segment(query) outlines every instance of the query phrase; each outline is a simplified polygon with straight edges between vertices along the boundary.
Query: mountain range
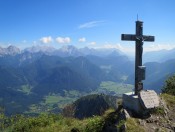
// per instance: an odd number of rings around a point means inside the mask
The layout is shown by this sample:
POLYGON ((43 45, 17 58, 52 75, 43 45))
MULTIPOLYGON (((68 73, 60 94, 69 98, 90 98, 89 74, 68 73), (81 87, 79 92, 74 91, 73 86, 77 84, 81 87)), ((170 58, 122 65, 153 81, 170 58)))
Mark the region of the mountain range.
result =
POLYGON ((14 46, 8 46, 10 47, 4 48, 0 47, 0 56, 11 55, 15 55, 20 53, 20 49, 14 46))
MULTIPOLYGON (((81 93, 89 93, 97 90, 102 82, 108 81, 125 84, 134 84, 134 61, 131 61, 128 57, 118 50, 114 49, 91 49, 86 47, 79 49, 73 46, 65 46, 59 49, 57 49, 50 47, 43 47, 39 46, 27 48, 23 50, 13 46, 10 46, 6 48, 0 48, 0 106, 4 107, 7 115, 24 112, 34 107, 33 105, 42 106, 41 102, 45 101, 47 97, 53 98, 52 94, 57 96, 55 97, 67 97, 67 91, 77 91, 81 93)), ((144 64, 147 68, 146 75, 146 79, 144 82, 144 87, 147 89, 153 89, 160 92, 164 82, 167 77, 175 73, 174 66, 175 68, 175 59, 171 59, 163 62, 149 62, 144 64)), ((72 98, 73 96, 71 93, 70 95, 72 98)))
POLYGON ((106 52, 103 50, 99 50, 95 52, 96 50, 90 48, 87 53, 82 49, 78 49, 72 46, 63 47, 59 49, 56 49, 48 47, 33 47, 25 49, 21 51, 17 48, 12 46, 6 48, 2 48, 1 52, 0 61, 0 91, 1 89, 0 98, 0 105, 6 110, 6 114, 18 113, 28 111, 30 106, 34 104, 40 104, 48 96, 54 94, 60 95, 61 97, 66 96, 64 91, 71 91, 75 90, 81 92, 87 92, 95 91, 99 87, 101 82, 106 81, 113 81, 118 82, 122 81, 121 76, 125 76, 133 70, 124 71, 122 66, 121 68, 119 64, 124 64, 129 62, 126 56, 122 55, 115 50, 110 50, 106 52), (88 54, 91 49, 94 52, 92 54, 88 54), (83 50, 83 53, 80 51, 83 50))
POLYGON ((175 59, 175 49, 170 49, 172 50, 162 50, 156 51, 148 52, 143 55, 143 62, 163 62, 173 59, 175 59))
POLYGON ((73 56, 75 57, 80 56, 94 55, 97 56, 107 56, 111 54, 120 55, 124 55, 124 53, 119 50, 114 48, 108 49, 103 48, 99 49, 87 48, 89 47, 79 48, 79 49, 74 46, 70 45, 62 46, 61 48, 57 49, 53 47, 49 46, 34 46, 26 48, 22 50, 14 46, 11 45, 5 48, 0 47, 0 55, 3 56, 10 55, 14 55, 26 53, 42 53, 48 55, 64 57, 73 56))

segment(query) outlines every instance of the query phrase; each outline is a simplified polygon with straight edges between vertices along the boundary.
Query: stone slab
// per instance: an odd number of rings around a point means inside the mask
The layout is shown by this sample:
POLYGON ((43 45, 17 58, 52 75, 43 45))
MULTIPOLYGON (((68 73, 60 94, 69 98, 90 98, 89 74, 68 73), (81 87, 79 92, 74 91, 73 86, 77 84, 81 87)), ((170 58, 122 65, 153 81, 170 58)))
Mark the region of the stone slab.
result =
POLYGON ((131 110, 137 113, 140 113, 144 110, 141 104, 140 103, 138 95, 135 95, 134 92, 130 92, 128 93, 124 93, 123 96, 123 107, 127 109, 131 110))
POLYGON ((159 98, 157 94, 154 90, 143 90, 137 95, 139 96, 139 100, 141 104, 144 108, 145 109, 151 109, 159 106, 159 98))

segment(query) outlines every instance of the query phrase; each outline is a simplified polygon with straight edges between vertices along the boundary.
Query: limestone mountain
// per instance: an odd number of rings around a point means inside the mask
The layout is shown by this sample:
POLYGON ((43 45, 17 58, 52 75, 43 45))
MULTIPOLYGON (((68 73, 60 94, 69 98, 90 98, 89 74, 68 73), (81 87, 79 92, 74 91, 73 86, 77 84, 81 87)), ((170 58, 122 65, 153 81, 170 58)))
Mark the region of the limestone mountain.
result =
POLYGON ((64 46, 57 50, 53 52, 53 55, 56 55, 62 57, 74 56, 75 57, 81 56, 84 54, 80 52, 79 49, 78 50, 75 46, 69 45, 66 46, 64 46))
POLYGON ((0 57, 0 69, 1 73, 0 78, 1 79, 0 84, 0 89, 2 94, 0 96, 0 106, 5 107, 7 114, 11 114, 15 112, 13 108, 22 109, 19 112, 27 110, 27 109, 31 104, 35 104, 39 103, 39 101, 43 100, 45 96, 49 95, 51 93, 64 95, 66 90, 75 90, 79 91, 86 92, 97 89, 103 79, 104 72, 97 66, 92 63, 84 57, 80 57, 76 58, 72 57, 63 58, 56 56, 50 56, 38 53, 26 53, 28 52, 22 54, 14 56, 10 56, 0 57), (12 101, 15 105, 12 105, 12 101), (19 99, 23 98, 23 100, 19 99), (33 99, 30 98, 35 98, 33 99))
POLYGON ((116 104, 117 98, 117 97, 112 96, 102 94, 104 95, 88 95, 83 97, 79 99, 73 103, 67 106, 63 109, 63 114, 64 116, 73 117, 80 119, 85 119, 83 118, 91 117, 95 115, 100 115, 104 114, 104 113, 107 109, 112 108, 116 109, 117 107, 117 102, 116 104))
POLYGON ((50 92, 60 92, 65 89, 70 90, 70 89, 83 90, 87 91, 92 89, 96 89, 100 83, 102 77, 103 71, 99 68, 83 57, 73 58, 63 58, 51 56, 44 55, 39 59, 29 64, 22 67, 24 73, 29 82, 33 85, 33 92, 37 92, 39 94, 47 94, 50 92))
POLYGON ((33 47, 29 47, 23 50, 23 52, 35 53, 40 52, 47 54, 50 54, 56 50, 56 49, 50 46, 31 46, 33 47))
POLYGON ((148 52, 143 55, 143 61, 146 62, 162 62, 167 61, 171 59, 175 59, 174 55, 175 53, 175 49, 170 49, 172 50, 164 50, 156 51, 148 52))
POLYGON ((154 89, 160 92, 162 87, 164 83, 167 78, 175 73, 175 68, 174 70, 175 64, 175 59, 171 59, 173 60, 169 60, 161 63, 148 63, 144 64, 147 66, 147 79, 145 81, 145 87, 149 88, 150 89, 154 89))
POLYGON ((113 56, 111 55, 103 57, 90 55, 88 56, 86 56, 91 62, 99 67, 104 71, 105 71, 106 75, 105 73, 106 78, 110 79, 108 80, 117 81, 123 81, 122 78, 124 76, 130 76, 128 75, 132 74, 134 67, 134 62, 130 61, 126 56, 122 55, 115 55, 113 56))
POLYGON ((107 49, 109 48, 100 48, 98 49, 97 47, 97 49, 85 47, 84 48, 80 48, 79 50, 82 54, 83 52, 83 56, 84 54, 85 56, 90 55, 102 57, 109 56, 111 54, 116 54, 117 56, 120 55, 124 55, 124 53, 117 49, 111 48, 107 49))
POLYGON ((20 86, 25 84, 28 81, 24 78, 26 77, 23 75, 21 70, 10 67, 2 66, 0 66, 0 87, 1 93, 3 89, 16 89, 20 86))
MULTIPOLYGON (((173 60, 169 60, 161 63, 157 62, 149 62, 144 64, 146 67, 146 80, 144 80, 144 88, 147 89, 154 89, 155 91, 160 93, 164 83, 167 78, 175 73, 175 68, 174 70, 175 64, 175 59, 171 59, 173 60)), ((130 75, 127 81, 129 83, 134 83, 134 74, 130 75)))
POLYGON ((20 53, 20 49, 16 47, 11 45, 12 46, 10 46, 6 48, 4 48, 0 47, 0 56, 13 55, 19 54, 20 53))
MULTIPOLYGON (((65 96, 65 91, 77 90, 79 92, 89 92, 97 90, 104 81, 111 81, 117 83, 129 83, 134 84, 133 80, 134 62, 129 60, 125 55, 123 55, 116 50, 107 50, 105 53, 105 50, 94 49, 84 48, 84 55, 81 50, 74 47, 69 47, 60 49, 61 53, 66 53, 62 56, 59 56, 59 54, 53 54, 58 50, 40 47, 37 50, 37 47, 22 51, 18 52, 17 48, 11 47, 7 50, 13 54, 3 54, 3 56, 0 56, 0 73, 1 71, 0 80, 1 78, 0 85, 1 92, 0 101, 0 105, 5 107, 7 109, 8 113, 13 112, 13 107, 17 110, 18 108, 24 111, 28 109, 29 105, 33 104, 37 105, 41 100, 45 100, 46 96, 54 94, 65 96), (24 100, 20 100, 21 97, 24 100), (16 105, 11 105, 14 103, 16 105), (86 54, 85 50, 87 50, 86 54), (67 53, 71 53, 67 55, 67 53)), ((174 60, 170 60, 165 62, 161 63, 154 62, 146 63, 147 68, 145 86, 147 88, 154 89, 160 91, 162 83, 166 78, 168 76, 175 73, 174 68, 174 60)), ((5 52, 7 49, 2 48, 5 52)))

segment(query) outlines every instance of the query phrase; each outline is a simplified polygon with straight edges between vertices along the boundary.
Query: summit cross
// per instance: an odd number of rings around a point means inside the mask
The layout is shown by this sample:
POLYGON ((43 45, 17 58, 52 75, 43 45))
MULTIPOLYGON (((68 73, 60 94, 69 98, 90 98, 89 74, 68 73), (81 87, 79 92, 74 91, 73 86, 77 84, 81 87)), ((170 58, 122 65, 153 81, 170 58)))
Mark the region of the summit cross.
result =
POLYGON ((121 40, 131 41, 135 41, 135 95, 139 95, 137 94, 143 89, 143 85, 142 80, 145 80, 145 68, 146 67, 142 66, 142 59, 143 45, 144 41, 151 42, 155 41, 154 40, 154 36, 143 35, 143 22, 137 20, 136 23, 136 32, 135 36, 134 34, 122 34, 121 36, 121 40))

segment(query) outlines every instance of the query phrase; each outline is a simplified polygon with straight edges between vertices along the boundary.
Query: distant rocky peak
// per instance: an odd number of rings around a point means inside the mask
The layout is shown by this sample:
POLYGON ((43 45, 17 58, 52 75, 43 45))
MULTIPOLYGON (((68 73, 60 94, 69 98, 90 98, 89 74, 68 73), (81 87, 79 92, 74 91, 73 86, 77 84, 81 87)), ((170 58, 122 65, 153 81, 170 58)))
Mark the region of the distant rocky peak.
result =
POLYGON ((25 52, 26 51, 32 53, 42 52, 46 53, 50 53, 56 50, 56 49, 50 46, 34 46, 27 48, 23 51, 25 52))
POLYGON ((111 54, 110 52, 108 56, 113 57, 115 57, 121 55, 119 52, 119 51, 114 50, 113 52, 112 50, 111 54))
POLYGON ((81 50, 79 51, 86 55, 94 55, 97 51, 95 49, 87 47, 85 47, 83 48, 78 49, 81 50))
POLYGON ((78 50, 75 46, 69 45, 67 45, 60 48, 60 50, 62 50, 64 52, 69 52, 74 50, 78 50))
POLYGON ((83 54, 79 51, 80 50, 75 47, 76 46, 69 45, 68 45, 61 47, 58 51, 60 56, 80 56, 83 54))
POLYGON ((13 53, 20 53, 20 49, 17 47, 10 45, 11 46, 7 47, 8 52, 13 53))
POLYGON ((20 49, 14 46, 11 45, 6 48, 4 48, 0 47, 0 54, 1 56, 8 55, 15 55, 20 53, 21 52, 20 49))

